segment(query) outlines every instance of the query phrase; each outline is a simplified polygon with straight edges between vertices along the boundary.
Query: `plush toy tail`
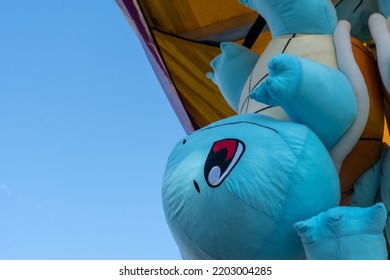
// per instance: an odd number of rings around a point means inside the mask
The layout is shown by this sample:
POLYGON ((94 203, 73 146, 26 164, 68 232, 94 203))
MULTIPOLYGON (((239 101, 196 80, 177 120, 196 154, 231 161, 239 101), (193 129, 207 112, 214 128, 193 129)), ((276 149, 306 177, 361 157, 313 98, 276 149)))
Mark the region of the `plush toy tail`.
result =
POLYGON ((370 103, 366 84, 363 76, 354 58, 350 36, 351 25, 346 21, 340 20, 337 25, 333 36, 337 53, 337 58, 340 71, 346 75, 354 91, 357 104, 357 116, 354 122, 343 137, 330 151, 331 156, 335 164, 336 168, 340 171, 343 162, 345 158, 355 146, 364 130, 368 119, 370 103))

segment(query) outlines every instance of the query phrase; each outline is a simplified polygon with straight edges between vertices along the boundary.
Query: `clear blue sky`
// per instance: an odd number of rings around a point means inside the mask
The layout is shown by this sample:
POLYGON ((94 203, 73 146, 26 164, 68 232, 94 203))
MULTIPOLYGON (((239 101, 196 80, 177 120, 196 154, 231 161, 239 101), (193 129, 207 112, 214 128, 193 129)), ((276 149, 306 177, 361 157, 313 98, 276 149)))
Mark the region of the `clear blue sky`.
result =
POLYGON ((91 0, 18 0, 20 1, 0 1, 0 259, 176 259, 180 256, 165 221, 160 199, 161 183, 167 158, 175 143, 184 137, 185 133, 164 94, 138 40, 114 0, 101 1, 91 0))

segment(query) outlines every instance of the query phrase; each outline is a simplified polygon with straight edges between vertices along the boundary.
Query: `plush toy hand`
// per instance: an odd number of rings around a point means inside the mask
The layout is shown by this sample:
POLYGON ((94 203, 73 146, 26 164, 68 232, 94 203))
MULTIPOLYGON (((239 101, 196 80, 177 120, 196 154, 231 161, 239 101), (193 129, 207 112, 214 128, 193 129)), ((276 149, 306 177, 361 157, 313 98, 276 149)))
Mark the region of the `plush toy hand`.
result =
POLYGON ((207 77, 213 81, 219 88, 225 99, 232 108, 237 112, 242 91, 242 90, 259 57, 259 55, 245 47, 235 43, 226 42, 221 44, 222 53, 212 60, 211 65, 215 72, 211 72, 207 73, 207 77))
POLYGON ((346 76, 339 71, 335 69, 310 60, 287 54, 280 54, 273 57, 268 63, 269 75, 266 80, 257 87, 250 93, 250 97, 259 102, 265 103, 274 106, 282 106, 292 120, 298 123, 304 124, 311 128, 319 137, 328 149, 334 146, 335 144, 352 124, 356 116, 356 102, 354 92, 346 76))
POLYGON ((383 82, 387 91, 390 92, 390 0, 384 1, 379 1, 379 7, 382 14, 374 13, 369 19, 369 25, 371 33, 376 44, 379 68, 383 82))
POLYGON ((294 226, 300 236, 308 259, 336 260, 343 259, 356 260, 360 259, 383 260, 387 259, 387 254, 386 243, 383 232, 384 227, 386 220, 386 209, 381 202, 369 208, 347 207, 336 207, 331 209, 305 221, 295 223, 294 226))

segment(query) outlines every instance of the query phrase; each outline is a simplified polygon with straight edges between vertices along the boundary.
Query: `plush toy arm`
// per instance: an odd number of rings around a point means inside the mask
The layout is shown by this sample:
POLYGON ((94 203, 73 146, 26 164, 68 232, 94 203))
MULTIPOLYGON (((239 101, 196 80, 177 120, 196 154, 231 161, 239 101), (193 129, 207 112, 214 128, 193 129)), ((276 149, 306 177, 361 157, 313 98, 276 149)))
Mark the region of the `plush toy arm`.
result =
POLYGON ((269 75, 265 82, 261 84, 252 91, 250 97, 260 102, 268 104, 272 106, 282 106, 292 120, 295 122, 307 125, 310 129, 316 133, 328 149, 333 147, 353 122, 356 116, 356 104, 353 90, 347 78, 339 71, 335 69, 310 60, 287 54, 280 54, 273 57, 268 63, 269 75))
POLYGON ((382 203, 379 203, 369 208, 349 207, 336 207, 329 210, 307 220, 295 223, 294 227, 301 239, 308 259, 336 260, 343 259, 355 260, 360 259, 383 260, 387 259, 386 241, 383 232, 386 220, 386 209, 382 203))
POLYGON ((371 15, 369 19, 369 25, 371 33, 376 44, 379 68, 383 82, 387 91, 390 93, 390 25, 390 16, 386 22, 386 18, 380 14, 376 13, 371 15))
POLYGON ((221 51, 223 52, 211 61, 211 65, 214 71, 206 74, 208 78, 212 80, 217 85, 228 104, 236 111, 238 111, 239 103, 242 91, 247 79, 255 66, 260 56, 256 53, 243 46, 235 43, 226 42, 221 44, 221 51))

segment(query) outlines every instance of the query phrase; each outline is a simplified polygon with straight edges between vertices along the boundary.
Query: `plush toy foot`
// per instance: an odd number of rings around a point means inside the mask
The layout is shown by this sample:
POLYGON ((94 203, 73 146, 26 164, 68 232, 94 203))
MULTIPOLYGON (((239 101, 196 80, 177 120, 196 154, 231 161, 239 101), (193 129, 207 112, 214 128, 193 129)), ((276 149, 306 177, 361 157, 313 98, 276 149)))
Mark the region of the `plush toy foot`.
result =
POLYGON ((211 65, 215 73, 211 72, 207 73, 207 77, 213 81, 217 85, 228 104, 236 111, 238 111, 239 103, 242 91, 243 88, 249 76, 257 62, 259 55, 245 47, 235 43, 225 42, 221 44, 221 49, 222 53, 212 60, 211 65))
MULTIPOLYGON (((379 68, 383 83, 384 83, 386 89, 390 94, 390 25, 390 17, 386 18, 382 15, 377 13, 372 15, 369 19, 369 25, 371 33, 376 44, 379 68)), ((388 1, 388 6, 390 6, 390 0, 388 1)), ((389 8, 389 14, 390 12, 390 7, 389 8)))
POLYGON ((294 226, 302 240, 306 255, 308 259, 329 260, 364 260, 383 260, 387 259, 387 251, 385 238, 383 232, 386 220, 386 209, 381 202, 369 208, 345 207, 338 207, 332 208, 310 219, 294 224, 294 226))
POLYGON ((250 97, 259 102, 265 103, 274 106, 282 106, 291 119, 295 122, 307 125, 317 134, 324 144, 327 149, 332 148, 352 124, 356 116, 356 102, 354 92, 346 76, 339 71, 335 69, 310 60, 287 54, 280 54, 273 57, 268 63, 269 75, 265 81, 257 87, 250 93, 250 97))

